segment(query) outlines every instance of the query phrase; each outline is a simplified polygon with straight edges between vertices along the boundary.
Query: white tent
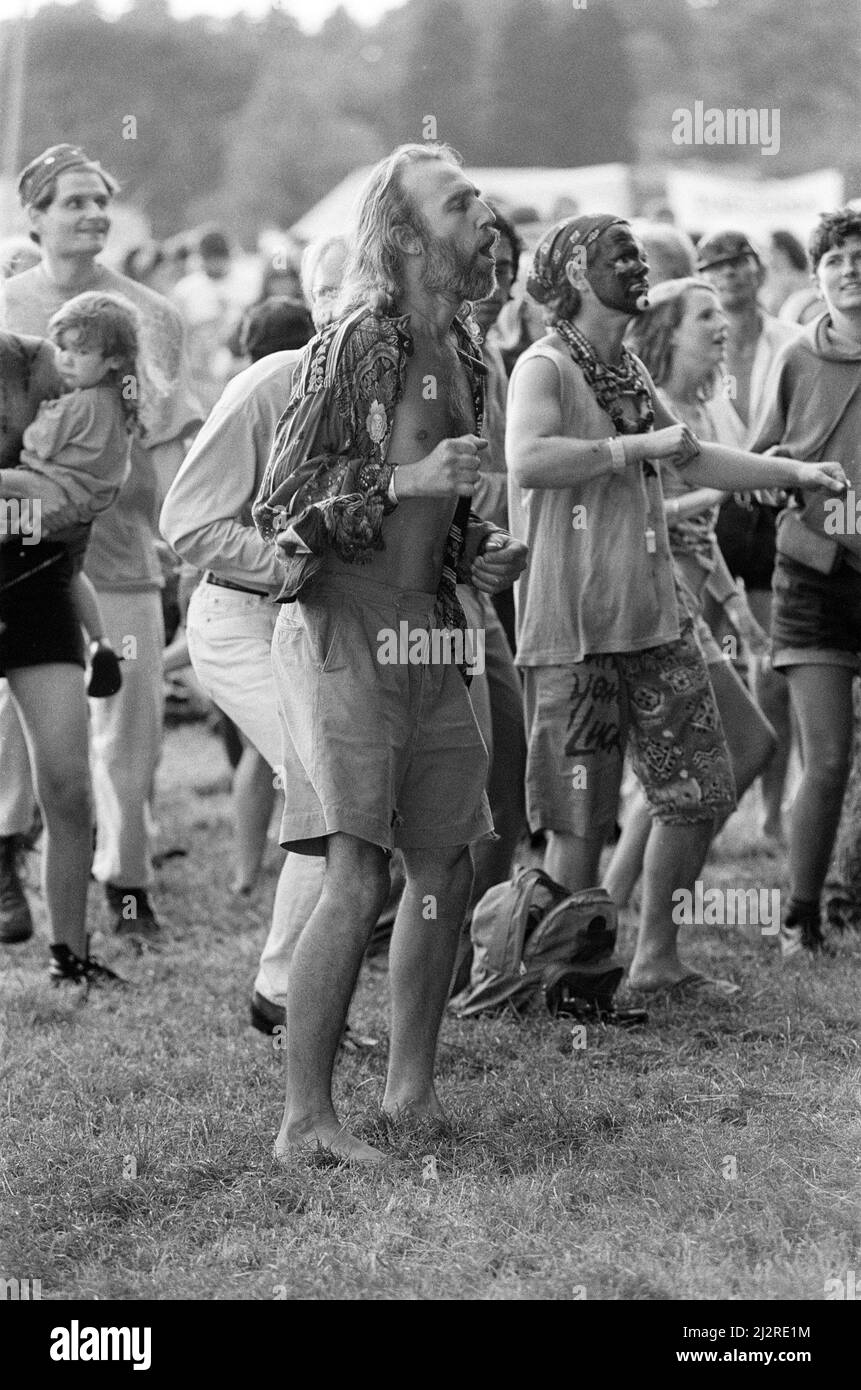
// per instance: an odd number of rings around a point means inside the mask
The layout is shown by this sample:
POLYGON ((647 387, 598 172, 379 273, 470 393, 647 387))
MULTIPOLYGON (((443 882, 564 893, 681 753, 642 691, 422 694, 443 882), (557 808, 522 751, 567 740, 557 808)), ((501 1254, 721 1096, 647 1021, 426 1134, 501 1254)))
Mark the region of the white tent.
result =
MULTIPOLYGON (((547 223, 555 218, 579 212, 613 212, 626 217, 632 211, 628 166, 616 163, 576 168, 482 168, 466 166, 465 171, 485 196, 511 210, 531 208, 537 215, 537 222, 547 223)), ((350 173, 290 228, 290 234, 302 242, 341 233, 350 225, 355 204, 371 168, 367 166, 350 173)))

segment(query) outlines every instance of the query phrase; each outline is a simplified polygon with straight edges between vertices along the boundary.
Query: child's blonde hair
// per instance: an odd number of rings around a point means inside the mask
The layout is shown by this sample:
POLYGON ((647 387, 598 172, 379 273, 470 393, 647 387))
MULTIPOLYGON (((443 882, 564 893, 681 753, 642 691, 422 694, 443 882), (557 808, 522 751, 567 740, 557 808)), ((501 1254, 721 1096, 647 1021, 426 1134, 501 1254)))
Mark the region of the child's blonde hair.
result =
POLYGON ((118 365, 109 372, 104 380, 120 389, 120 399, 129 433, 142 433, 138 412, 138 364, 140 319, 136 307, 122 295, 88 291, 69 299, 48 323, 48 337, 59 346, 62 338, 68 332, 78 333, 80 347, 98 350, 104 358, 115 357, 119 359, 118 365), (130 382, 132 390, 125 389, 130 382))

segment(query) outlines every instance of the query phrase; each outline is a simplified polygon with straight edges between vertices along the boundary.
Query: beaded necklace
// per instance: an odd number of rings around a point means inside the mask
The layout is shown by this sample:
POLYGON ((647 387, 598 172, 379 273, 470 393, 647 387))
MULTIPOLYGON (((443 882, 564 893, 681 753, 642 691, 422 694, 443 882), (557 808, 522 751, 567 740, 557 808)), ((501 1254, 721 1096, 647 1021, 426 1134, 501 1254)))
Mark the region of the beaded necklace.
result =
POLYGON ((570 320, 559 320, 554 326, 555 332, 562 338, 583 374, 599 405, 610 417, 619 434, 644 433, 651 429, 654 419, 654 412, 651 395, 636 360, 627 347, 622 345, 620 366, 615 367, 601 361, 588 340, 570 320), (634 397, 638 418, 636 422, 629 420, 623 412, 620 398, 623 394, 634 397))

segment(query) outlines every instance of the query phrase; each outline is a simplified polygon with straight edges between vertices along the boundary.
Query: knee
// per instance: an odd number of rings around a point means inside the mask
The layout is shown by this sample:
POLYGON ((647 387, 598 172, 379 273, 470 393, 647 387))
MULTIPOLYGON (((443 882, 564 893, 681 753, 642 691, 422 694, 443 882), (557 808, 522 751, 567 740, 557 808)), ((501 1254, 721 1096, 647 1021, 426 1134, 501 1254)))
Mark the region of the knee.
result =
POLYGON ((36 788, 39 800, 48 823, 60 820, 86 826, 88 830, 92 823, 92 794, 89 770, 86 764, 54 767, 40 770, 36 788))
POLYGON ((472 855, 468 845, 437 851, 404 852, 408 875, 423 893, 431 893, 450 900, 468 899, 473 886, 474 870, 472 855))
POLYGON ((751 779, 759 775, 768 766, 777 750, 779 740, 770 725, 761 730, 751 744, 748 760, 750 770, 749 775, 751 779))
POLYGON ((803 779, 823 791, 837 791, 842 792, 848 772, 849 762, 849 750, 839 745, 829 744, 817 750, 805 763, 803 771, 803 779))
POLYGON ((376 846, 361 842, 327 859, 322 893, 337 901, 342 906, 347 903, 352 914, 361 920, 373 924, 385 905, 389 894, 391 881, 389 860, 384 851, 376 846))

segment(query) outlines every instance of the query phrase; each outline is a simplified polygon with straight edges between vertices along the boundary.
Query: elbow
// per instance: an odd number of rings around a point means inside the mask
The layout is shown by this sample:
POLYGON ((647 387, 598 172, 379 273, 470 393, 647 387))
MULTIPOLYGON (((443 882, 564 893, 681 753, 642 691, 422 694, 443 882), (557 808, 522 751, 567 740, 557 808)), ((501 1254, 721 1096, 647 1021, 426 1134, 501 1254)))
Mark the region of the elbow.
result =
POLYGON ((513 480, 519 487, 532 487, 535 482, 535 471, 537 466, 536 451, 531 447, 525 446, 512 450, 507 457, 508 467, 513 480))

